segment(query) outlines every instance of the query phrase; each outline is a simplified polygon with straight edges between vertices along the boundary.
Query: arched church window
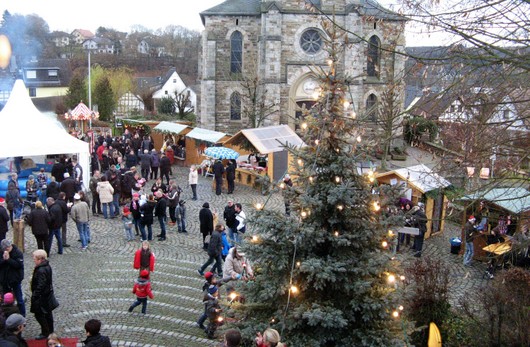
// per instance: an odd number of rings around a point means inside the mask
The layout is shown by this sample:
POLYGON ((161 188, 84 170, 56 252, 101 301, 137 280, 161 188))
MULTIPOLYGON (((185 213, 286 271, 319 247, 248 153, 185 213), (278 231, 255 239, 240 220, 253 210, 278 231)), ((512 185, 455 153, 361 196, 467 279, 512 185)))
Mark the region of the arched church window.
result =
POLYGON ((230 119, 233 120, 241 120, 241 97, 239 93, 237 92, 233 92, 230 98, 230 119))
POLYGON ((366 102, 366 111, 367 119, 373 122, 377 120, 378 103, 377 96, 374 94, 370 94, 367 99, 366 102))
POLYGON ((318 53, 321 49, 323 44, 322 39, 320 33, 317 29, 311 28, 302 33, 300 40, 300 45, 303 51, 309 54, 314 54, 318 53))
POLYGON ((230 68, 231 73, 241 73, 242 69, 242 34, 238 31, 234 31, 231 36, 230 40, 231 48, 231 70, 230 68))
POLYGON ((374 36, 370 37, 368 44, 367 61, 367 75, 370 77, 375 77, 379 78, 380 74, 380 67, 381 47, 381 43, 378 37, 374 35, 374 36))

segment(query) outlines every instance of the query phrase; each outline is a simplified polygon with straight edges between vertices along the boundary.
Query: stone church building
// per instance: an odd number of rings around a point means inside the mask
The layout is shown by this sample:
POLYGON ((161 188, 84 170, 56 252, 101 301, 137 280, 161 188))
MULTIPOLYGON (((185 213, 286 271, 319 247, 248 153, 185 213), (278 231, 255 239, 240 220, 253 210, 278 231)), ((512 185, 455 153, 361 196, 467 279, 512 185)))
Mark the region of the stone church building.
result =
MULTIPOLYGON (((405 57, 395 52, 404 52, 405 43, 404 32, 405 18, 384 8, 373 0, 227 0, 199 14, 205 27, 202 36, 202 49, 199 61, 199 77, 201 84, 201 93, 199 103, 199 119, 200 127, 232 134, 240 129, 281 124, 288 124, 296 130, 302 106, 309 107, 313 104, 315 91, 319 87, 313 75, 316 68, 327 69, 328 53, 325 49, 325 32, 322 25, 334 15, 336 23, 348 31, 348 45, 340 57, 345 74, 350 77, 350 99, 352 109, 359 115, 370 113, 368 117, 376 125, 376 109, 389 82, 396 81, 401 85, 405 57), (250 90, 254 96, 255 103, 251 101, 250 90)), ((403 95, 399 95, 398 105, 403 106, 403 95)))

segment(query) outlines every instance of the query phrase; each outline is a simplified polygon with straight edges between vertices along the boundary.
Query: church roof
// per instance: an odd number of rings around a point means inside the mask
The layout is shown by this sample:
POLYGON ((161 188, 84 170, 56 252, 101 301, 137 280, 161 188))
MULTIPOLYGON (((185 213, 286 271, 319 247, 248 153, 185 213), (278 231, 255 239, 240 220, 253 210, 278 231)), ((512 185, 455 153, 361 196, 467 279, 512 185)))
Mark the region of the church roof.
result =
MULTIPOLYGON (((254 15, 256 16, 261 14, 261 0, 227 0, 222 3, 200 13, 203 24, 205 23, 204 18, 205 16, 214 15, 254 15)), ((347 7, 346 12, 356 12, 363 16, 368 16, 381 19, 398 20, 403 20, 407 19, 397 13, 383 7, 375 0, 355 0, 347 7)))

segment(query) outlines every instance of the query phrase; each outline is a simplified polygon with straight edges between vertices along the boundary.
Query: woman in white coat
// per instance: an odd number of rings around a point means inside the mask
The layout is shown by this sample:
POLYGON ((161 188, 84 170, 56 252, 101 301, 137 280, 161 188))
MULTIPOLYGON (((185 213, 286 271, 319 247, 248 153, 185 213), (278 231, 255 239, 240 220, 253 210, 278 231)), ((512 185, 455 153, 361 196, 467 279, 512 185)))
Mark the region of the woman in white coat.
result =
POLYGON ((102 205, 103 213, 105 219, 108 219, 107 209, 109 206, 110 210, 110 214, 111 218, 114 218, 115 212, 114 214, 113 197, 114 189, 105 176, 101 176, 101 181, 97 183, 97 192, 99 195, 100 201, 102 205))
POLYGON ((191 165, 190 169, 189 178, 189 184, 192 190, 193 196, 192 200, 197 200, 197 193, 196 188, 197 190, 198 177, 198 173, 196 167, 196 165, 191 165))

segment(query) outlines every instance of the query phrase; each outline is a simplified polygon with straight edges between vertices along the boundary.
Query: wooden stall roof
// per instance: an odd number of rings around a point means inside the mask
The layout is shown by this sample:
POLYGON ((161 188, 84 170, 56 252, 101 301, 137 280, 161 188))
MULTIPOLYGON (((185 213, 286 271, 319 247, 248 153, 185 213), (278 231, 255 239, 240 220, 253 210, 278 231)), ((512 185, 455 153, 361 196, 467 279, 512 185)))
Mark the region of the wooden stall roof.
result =
POLYGON ((413 166, 394 170, 383 173, 376 174, 377 179, 392 175, 398 176, 400 178, 405 181, 423 194, 430 191, 440 188, 444 188, 452 184, 423 164, 413 166))
POLYGON ((216 143, 223 142, 224 139, 230 136, 228 134, 210 130, 201 128, 195 128, 185 135, 187 137, 214 144, 216 143))
POLYGON ((153 128, 153 131, 162 132, 167 132, 172 133, 178 135, 185 132, 188 129, 192 129, 187 125, 185 124, 162 121, 157 126, 153 128))
POLYGON ((225 145, 239 145, 245 137, 259 153, 266 154, 283 151, 286 145, 298 147, 299 146, 305 146, 305 144, 301 138, 287 125, 280 125, 276 126, 273 126, 241 130, 225 143, 225 145))
POLYGON ((495 188, 478 191, 472 194, 460 198, 459 200, 485 200, 494 204, 514 214, 518 214, 523 212, 530 211, 530 191, 524 188, 518 187, 514 188, 495 188))

